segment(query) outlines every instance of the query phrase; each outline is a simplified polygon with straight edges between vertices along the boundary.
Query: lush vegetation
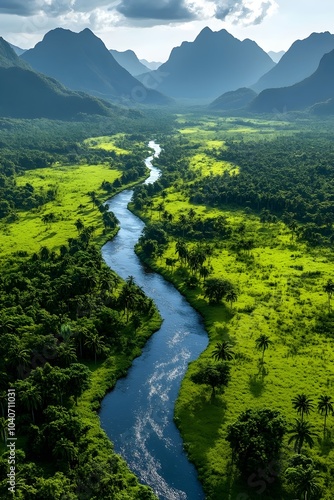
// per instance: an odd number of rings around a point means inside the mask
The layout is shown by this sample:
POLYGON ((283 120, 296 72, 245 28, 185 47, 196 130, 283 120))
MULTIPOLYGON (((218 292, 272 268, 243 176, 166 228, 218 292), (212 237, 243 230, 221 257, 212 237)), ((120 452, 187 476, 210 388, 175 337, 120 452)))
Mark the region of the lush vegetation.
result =
POLYGON ((274 121, 226 118, 214 120, 191 115, 178 117, 178 131, 172 136, 162 139, 163 151, 157 162, 163 173, 154 186, 138 186, 132 208, 148 223, 137 248, 141 257, 175 284, 204 317, 210 340, 208 348, 197 361, 190 364, 176 405, 175 420, 181 431, 189 457, 197 466, 208 499, 232 498, 249 499, 258 497, 284 499, 300 497, 330 499, 333 495, 333 361, 333 317, 332 308, 334 262, 331 249, 333 229, 331 187, 333 180, 333 157, 329 122, 283 121, 283 116, 274 121), (239 444, 242 437, 249 448, 239 444))
POLYGON ((2 441, 0 446, 1 498, 13 498, 7 483, 9 449, 6 445, 7 433, 7 389, 14 388, 16 395, 16 499, 99 499, 104 498, 127 499, 155 498, 150 489, 141 485, 119 457, 113 452, 112 445, 100 427, 97 411, 104 395, 126 371, 149 337, 160 326, 160 318, 151 299, 147 298, 131 276, 124 282, 104 264, 98 247, 117 232, 117 220, 103 202, 115 193, 145 177, 147 173, 143 160, 148 155, 145 136, 118 134, 113 139, 113 146, 106 151, 100 138, 78 143, 87 134, 85 125, 64 124, 64 131, 58 130, 61 124, 37 123, 29 148, 17 145, 16 141, 27 125, 22 122, 6 121, 9 129, 3 135, 0 172, 2 204, 6 203, 7 212, 1 215, 0 333, 1 337, 0 358, 0 417, 2 441), (42 137, 42 150, 37 144, 42 137))

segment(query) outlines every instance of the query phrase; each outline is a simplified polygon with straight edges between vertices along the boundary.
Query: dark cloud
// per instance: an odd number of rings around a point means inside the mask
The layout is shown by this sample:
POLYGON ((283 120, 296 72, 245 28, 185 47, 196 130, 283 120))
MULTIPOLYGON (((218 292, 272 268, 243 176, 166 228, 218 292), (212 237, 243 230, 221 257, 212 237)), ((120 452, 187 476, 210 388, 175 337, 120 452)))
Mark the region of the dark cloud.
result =
POLYGON ((184 0, 122 0, 120 4, 117 7, 117 11, 128 18, 137 19, 146 19, 167 20, 174 21, 195 19, 195 15, 185 4, 184 0))
POLYGON ((245 0, 215 0, 216 6, 215 16, 217 19, 224 20, 229 16, 234 24, 240 23, 257 25, 261 23, 267 15, 270 8, 276 4, 275 0, 271 0, 255 2, 251 4, 245 0))
POLYGON ((31 0, 33 1, 21 0, 0 0, 0 14, 11 14, 21 16, 31 16, 35 14, 39 11, 40 3, 38 0, 37 1, 31 0))

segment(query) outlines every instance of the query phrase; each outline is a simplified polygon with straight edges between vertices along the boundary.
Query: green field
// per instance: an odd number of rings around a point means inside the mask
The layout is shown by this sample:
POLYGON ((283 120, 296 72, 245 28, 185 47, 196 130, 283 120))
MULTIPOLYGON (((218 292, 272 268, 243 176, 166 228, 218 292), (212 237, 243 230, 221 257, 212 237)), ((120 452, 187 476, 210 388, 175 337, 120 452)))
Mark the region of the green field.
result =
MULTIPOLYGON (((243 224, 244 237, 254 239, 254 247, 249 251, 233 251, 227 241, 214 239, 209 241, 214 249, 212 256, 206 259, 205 264, 212 266, 211 278, 226 278, 235 286, 238 296, 237 302, 233 304, 210 305, 203 292, 203 279, 192 289, 185 283, 193 273, 179 259, 173 269, 166 265, 166 259, 177 259, 175 236, 170 236, 168 246, 155 257, 148 260, 153 267, 174 283, 203 317, 209 334, 210 344, 198 361, 192 363, 181 387, 175 410, 175 418, 184 440, 186 450, 197 468, 209 500, 259 498, 255 488, 240 483, 231 459, 231 451, 226 439, 227 427, 237 419, 241 412, 249 408, 269 408, 279 410, 285 417, 290 428, 297 416, 291 402, 296 395, 306 393, 316 405, 319 397, 324 394, 333 396, 334 378, 334 350, 332 332, 333 315, 328 313, 327 294, 322 290, 327 281, 334 278, 334 258, 331 248, 311 247, 297 239, 290 229, 280 220, 269 224, 260 221, 260 216, 255 211, 228 207, 214 208, 191 203, 185 194, 188 181, 178 181, 153 198, 153 204, 139 212, 146 221, 162 222, 161 203, 174 222, 182 216, 187 217, 191 208, 193 219, 204 220, 209 217, 224 216, 235 232, 243 224), (212 400, 210 387, 194 385, 190 375, 196 371, 199 363, 211 360, 216 342, 228 340, 237 355, 232 362, 231 381, 225 391, 212 400), (273 343, 265 354, 263 368, 260 362, 261 354, 255 349, 255 339, 261 334, 267 334, 273 343)), ((196 179, 227 170, 232 175, 239 173, 238 165, 225 165, 206 157, 205 150, 223 145, 226 138, 238 134, 244 141, 251 132, 260 141, 265 133, 290 135, 293 128, 290 122, 282 132, 272 124, 251 123, 249 128, 241 129, 226 122, 221 128, 229 126, 229 130, 207 130, 212 124, 204 120, 199 125, 180 129, 196 147, 188 157, 190 170, 196 172, 196 179), (267 129, 261 130, 263 124, 267 129)), ((331 500, 334 494, 333 465, 334 457, 334 419, 329 415, 327 436, 323 437, 323 416, 314 410, 309 417, 318 434, 313 449, 304 446, 303 453, 311 456, 320 475, 319 481, 322 487, 322 499, 331 500)), ((263 498, 287 499, 296 498, 283 479, 283 493, 278 487, 263 493, 263 498)), ((282 465, 284 469, 293 453, 293 446, 288 444, 286 435, 283 448, 282 465)), ((184 237, 189 249, 196 247, 196 242, 188 240, 184 237)), ((186 121, 179 118, 182 127, 186 121)))
MULTIPOLYGON (((3 220, 0 224, 0 255, 7 255, 16 251, 37 252, 43 245, 51 249, 57 249, 70 238, 75 238, 78 234, 74 224, 79 218, 87 226, 95 226, 95 241, 102 243, 104 235, 101 214, 94 204, 89 193, 93 191, 100 202, 105 202, 108 196, 101 186, 104 180, 110 183, 121 178, 122 170, 107 163, 93 164, 64 165, 56 162, 52 167, 29 170, 16 177, 16 185, 21 186, 31 184, 37 193, 42 193, 51 188, 57 188, 56 199, 34 209, 17 211, 17 218, 13 221, 3 220), (54 222, 45 224, 42 217, 50 213, 54 214, 54 222)), ((91 138, 83 142, 93 149, 104 149, 108 151, 114 151, 118 157, 118 161, 122 161, 122 155, 131 153, 115 145, 124 139, 125 134, 118 134, 115 136, 91 138)))

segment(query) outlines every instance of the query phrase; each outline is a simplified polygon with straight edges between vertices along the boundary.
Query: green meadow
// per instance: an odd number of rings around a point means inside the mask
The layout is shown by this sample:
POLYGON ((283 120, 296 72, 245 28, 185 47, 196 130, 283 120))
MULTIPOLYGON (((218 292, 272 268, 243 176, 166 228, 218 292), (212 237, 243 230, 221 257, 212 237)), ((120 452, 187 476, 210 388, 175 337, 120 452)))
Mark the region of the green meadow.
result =
MULTIPOLYGON (((43 246, 56 250, 70 238, 75 238, 78 234, 74 223, 79 219, 87 226, 95 226, 94 236, 96 241, 101 244, 105 238, 101 214, 89 195, 93 191, 100 202, 105 202, 109 195, 101 187, 103 180, 112 183, 117 179, 121 178, 122 171, 116 167, 111 167, 109 163, 66 165, 55 163, 52 167, 28 170, 22 175, 16 177, 17 186, 32 185, 38 194, 54 188, 57 190, 56 199, 47 203, 36 209, 17 211, 17 217, 13 220, 0 222, 0 255, 7 255, 15 251, 37 252, 43 246), (43 223, 43 217, 50 213, 54 214, 54 221, 50 223, 43 223)), ((117 142, 124 139, 124 134, 117 134, 116 136, 87 139, 84 143, 93 149, 105 149, 109 151, 114 151, 120 162, 123 154, 129 154, 129 151, 116 146, 117 142)))
MULTIPOLYGON (((191 218, 204 221, 208 218, 224 216, 235 233, 242 226, 244 239, 250 238, 254 241, 252 250, 235 251, 230 244, 222 239, 205 240, 213 249, 212 255, 206 258, 204 265, 212 268, 210 278, 223 278, 229 280, 237 290, 237 302, 210 305, 204 295, 204 280, 200 278, 195 286, 189 287, 186 282, 193 274, 188 267, 177 258, 176 237, 169 234, 169 244, 156 255, 148 259, 139 248, 140 255, 155 269, 176 285, 203 317, 209 336, 209 346, 197 361, 192 362, 182 384, 175 410, 175 420, 181 432, 187 453, 198 469, 208 500, 240 500, 258 498, 258 486, 240 482, 226 438, 228 425, 233 424, 244 409, 276 408, 286 418, 288 430, 298 416, 292 405, 292 399, 303 392, 313 400, 315 410, 307 417, 317 433, 314 448, 303 446, 303 453, 311 457, 318 471, 323 499, 330 500, 334 495, 334 418, 328 415, 327 435, 323 434, 324 418, 316 410, 319 397, 325 394, 334 397, 334 349, 332 332, 333 314, 328 308, 328 298, 323 288, 327 281, 334 278, 334 256, 331 248, 311 246, 297 238, 288 226, 278 219, 271 223, 261 221, 260 214, 253 210, 227 206, 216 208, 190 202, 186 194, 186 186, 194 182, 192 178, 174 183, 152 198, 153 203, 138 212, 146 222, 164 222, 161 206, 169 214, 173 224, 182 217, 189 218, 189 209, 193 212, 191 218), (235 356, 231 364, 231 380, 227 388, 212 400, 210 387, 196 385, 190 380, 200 363, 211 361, 216 343, 228 340, 233 346, 235 356), (265 354, 263 367, 260 353, 256 349, 255 340, 262 334, 267 335, 272 342, 265 354), (167 265, 166 260, 177 259, 174 266, 167 265)), ((190 118, 179 116, 179 134, 185 135, 194 147, 188 158, 190 171, 196 173, 196 179, 227 171, 231 175, 238 175, 240 166, 213 160, 208 150, 226 146, 224 142, 233 136, 245 142, 252 133, 252 140, 293 134, 296 129, 294 123, 252 121, 242 127, 232 119, 218 119, 215 128, 208 117, 189 127, 190 118)), ((260 496, 269 499, 296 499, 291 486, 284 479, 280 485, 276 478, 260 496)), ((286 434, 284 441, 281 467, 283 472, 294 452, 286 434)), ((191 250, 199 243, 185 236, 186 246, 191 250)))

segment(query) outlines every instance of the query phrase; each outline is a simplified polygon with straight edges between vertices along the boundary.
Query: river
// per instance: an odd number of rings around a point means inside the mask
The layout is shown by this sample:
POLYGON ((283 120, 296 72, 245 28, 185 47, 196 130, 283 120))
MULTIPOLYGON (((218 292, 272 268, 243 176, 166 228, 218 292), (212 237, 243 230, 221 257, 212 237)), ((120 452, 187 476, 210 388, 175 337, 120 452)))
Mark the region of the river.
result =
MULTIPOLYGON (((103 400, 100 413, 101 425, 113 443, 115 451, 123 457, 142 483, 151 486, 160 500, 204 500, 204 494, 195 469, 183 451, 182 440, 173 420, 174 405, 178 394, 181 382, 190 361, 197 358, 207 345, 208 338, 200 317, 177 290, 161 276, 145 267, 134 252, 134 247, 140 237, 144 223, 127 209, 134 190, 125 190, 107 202, 110 210, 114 213, 120 222, 120 230, 115 238, 101 249, 104 261, 124 279, 130 275, 134 276, 136 282, 155 303, 163 319, 161 329, 153 335, 146 345, 141 356, 135 360, 126 377, 119 380, 114 389, 103 400)), ((152 183, 159 178, 160 171, 152 165, 153 156, 158 156, 161 151, 159 145, 152 141, 148 145, 154 149, 154 155, 144 160, 151 173, 145 183, 152 183)))

